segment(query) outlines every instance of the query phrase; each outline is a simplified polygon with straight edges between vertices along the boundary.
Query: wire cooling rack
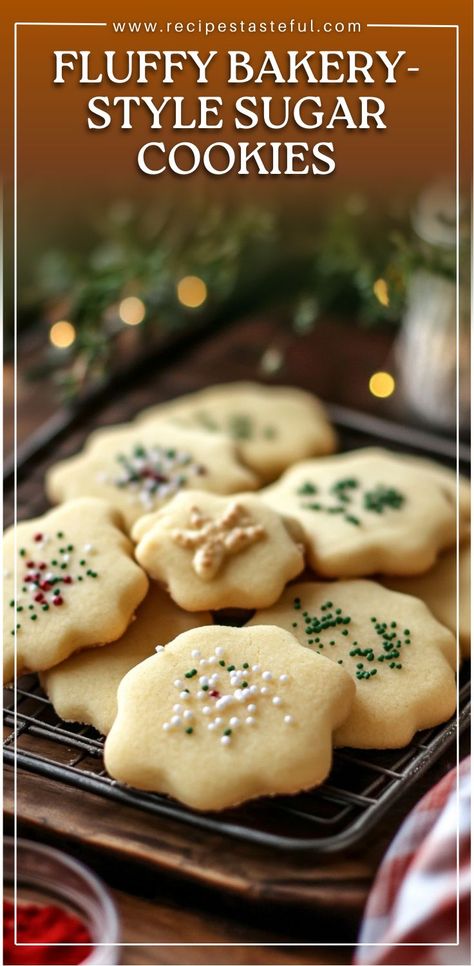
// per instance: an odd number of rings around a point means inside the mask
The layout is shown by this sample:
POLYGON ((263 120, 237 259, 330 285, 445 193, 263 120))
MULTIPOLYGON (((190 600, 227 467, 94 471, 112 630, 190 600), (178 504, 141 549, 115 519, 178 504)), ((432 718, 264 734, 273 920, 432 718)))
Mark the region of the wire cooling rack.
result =
MULTIPOLYGON (((376 752, 341 750, 335 751, 333 768, 327 781, 316 790, 295 796, 264 799, 224 813, 208 814, 196 813, 163 796, 135 791, 109 778, 103 767, 103 739, 93 728, 67 724, 57 717, 51 704, 42 691, 34 674, 19 679, 17 690, 16 740, 18 766, 56 780, 154 814, 173 818, 192 826, 248 841, 282 849, 336 852, 358 841, 372 829, 386 811, 455 740, 457 731, 456 719, 430 730, 418 733, 407 748, 391 751, 376 752)), ((14 762, 15 731, 13 686, 6 689, 4 713, 7 733, 4 743, 5 759, 14 762)), ((459 730, 466 728, 469 718, 469 680, 465 667, 460 685, 459 730)))

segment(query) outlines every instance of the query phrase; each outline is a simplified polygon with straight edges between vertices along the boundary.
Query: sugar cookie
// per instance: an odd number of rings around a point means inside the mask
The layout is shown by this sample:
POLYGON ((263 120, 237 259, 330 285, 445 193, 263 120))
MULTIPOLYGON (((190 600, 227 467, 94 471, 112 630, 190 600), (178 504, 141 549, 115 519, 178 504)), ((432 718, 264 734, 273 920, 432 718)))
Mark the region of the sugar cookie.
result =
POLYGON ((179 609, 157 585, 152 583, 145 599, 137 611, 135 620, 131 623, 122 637, 113 643, 100 648, 89 649, 73 655, 50 670, 41 674, 41 682, 59 716, 66 721, 73 721, 92 725, 104 735, 109 732, 116 715, 118 685, 128 671, 185 630, 212 623, 211 614, 190 615, 179 609))
POLYGON ((129 425, 96 431, 90 438, 83 453, 54 465, 47 475, 47 493, 54 502, 85 495, 100 496, 122 512, 128 529, 144 513, 157 509, 184 487, 228 493, 255 488, 257 481, 253 474, 238 462, 232 442, 223 436, 185 430, 169 424, 129 425))
POLYGON ((14 642, 16 629, 18 674, 26 668, 32 671, 50 668, 81 648, 108 643, 122 636, 147 590, 148 578, 132 557, 132 544, 119 528, 120 515, 103 501, 85 498, 68 502, 39 518, 23 522, 6 532, 4 539, 4 672, 6 681, 12 678, 14 666, 14 642), (15 568, 17 577, 15 594, 15 568))
POLYGON ((294 516, 300 523, 305 533, 308 561, 317 574, 328 577, 353 577, 380 573, 403 575, 422 573, 433 565, 440 551, 454 543, 456 538, 455 509, 452 502, 431 474, 387 451, 361 450, 297 464, 286 472, 280 481, 262 491, 259 496, 276 509, 294 516))
POLYGON ((234 607, 251 609, 270 605, 277 600, 287 582, 301 573, 304 567, 303 547, 292 538, 281 516, 252 494, 245 494, 229 497, 189 490, 181 492, 160 511, 138 522, 132 532, 134 538, 140 532, 141 538, 136 550, 136 558, 150 576, 160 581, 179 605, 189 611, 234 607))
POLYGON ((292 635, 276 627, 233 628, 212 626, 189 631, 176 638, 163 651, 138 665, 123 678, 118 691, 118 713, 105 744, 105 764, 112 777, 136 787, 166 793, 196 809, 219 810, 262 795, 287 794, 313 787, 324 780, 331 767, 333 729, 342 724, 350 709, 354 691, 353 680, 338 666, 303 650, 292 635))
POLYGON ((247 626, 266 624, 277 625, 294 634, 305 647, 340 664, 355 680, 356 692, 353 708, 346 721, 335 733, 335 745, 365 748, 397 748, 406 745, 417 731, 444 722, 454 713, 456 702, 455 674, 456 650, 454 636, 433 617, 424 603, 414 597, 392 592, 372 581, 352 580, 327 583, 297 583, 286 589, 280 601, 265 611, 258 611, 247 626))
POLYGON ((298 388, 263 385, 249 381, 217 385, 178 398, 144 411, 138 419, 148 422, 163 418, 175 420, 179 425, 205 430, 209 433, 224 432, 236 442, 243 461, 264 481, 269 482, 281 474, 291 463, 304 458, 333 452, 336 447, 336 437, 322 404, 315 396, 298 388))

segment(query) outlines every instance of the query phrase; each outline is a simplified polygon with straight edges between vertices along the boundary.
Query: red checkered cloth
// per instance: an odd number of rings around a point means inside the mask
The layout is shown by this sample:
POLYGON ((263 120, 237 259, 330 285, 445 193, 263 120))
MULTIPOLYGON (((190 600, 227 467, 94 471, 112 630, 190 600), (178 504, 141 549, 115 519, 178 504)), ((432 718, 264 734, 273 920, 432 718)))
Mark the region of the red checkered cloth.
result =
POLYGON ((356 966, 425 966, 471 966, 469 917, 470 895, 470 758, 459 763, 459 809, 457 794, 457 768, 450 771, 418 804, 406 819, 384 858, 368 900, 358 943, 379 945, 358 945, 354 960, 356 966), (457 831, 459 819, 459 944, 457 927, 458 915, 457 890, 457 831))

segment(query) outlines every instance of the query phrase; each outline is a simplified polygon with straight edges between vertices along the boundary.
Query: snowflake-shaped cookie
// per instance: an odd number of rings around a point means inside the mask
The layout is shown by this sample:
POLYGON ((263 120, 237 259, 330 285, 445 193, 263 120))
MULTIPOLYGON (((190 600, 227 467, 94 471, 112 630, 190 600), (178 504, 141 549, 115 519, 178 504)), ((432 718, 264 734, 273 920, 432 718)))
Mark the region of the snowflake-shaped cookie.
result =
POLYGON ((191 490, 180 493, 160 511, 138 520, 132 531, 133 538, 139 540, 135 556, 147 572, 166 586, 174 600, 187 610, 219 609, 229 607, 251 608, 269 605, 277 600, 287 582, 301 572, 304 566, 303 549, 290 532, 291 525, 256 496, 249 494, 227 497, 191 490))
POLYGON ((74 721, 92 725, 103 734, 108 734, 116 715, 117 704, 116 693, 121 680, 129 670, 156 652, 179 634, 189 629, 213 623, 211 615, 205 612, 198 615, 191 615, 178 608, 170 598, 155 583, 151 583, 146 597, 138 609, 135 618, 129 626, 122 637, 105 647, 89 649, 73 655, 53 668, 41 674, 41 682, 59 716, 67 721, 74 721))
POLYGON ((255 471, 262 481, 269 482, 282 473, 291 463, 304 458, 333 452, 336 447, 336 437, 321 403, 312 395, 298 388, 267 386, 249 382, 239 382, 213 386, 178 398, 144 411, 139 418, 143 422, 171 419, 179 425, 205 431, 210 434, 224 433, 235 442, 244 462, 255 471))
POLYGON ((441 550, 452 545, 456 540, 455 507, 445 489, 431 473, 424 471, 422 467, 387 451, 361 450, 349 453, 301 463, 291 468, 278 482, 259 493, 262 499, 277 510, 290 514, 298 520, 304 531, 309 563, 316 573, 328 577, 350 577, 370 575, 378 572, 404 575, 422 573, 432 566, 441 550))
POLYGON ((247 626, 276 625, 294 634, 305 648, 338 664, 350 674, 356 685, 356 696, 350 715, 335 734, 335 744, 364 748, 395 748, 405 746, 417 731, 443 722, 453 714, 456 704, 455 668, 457 662, 454 636, 434 618, 422 601, 410 596, 392 592, 372 581, 352 580, 327 583, 297 583, 286 589, 278 603, 266 610, 257 612, 247 626))
POLYGON ((238 462, 233 443, 219 434, 215 437, 161 423, 140 426, 128 424, 97 431, 90 438, 83 453, 54 465, 47 475, 47 493, 54 502, 86 495, 101 497, 121 511, 128 528, 142 515, 159 508, 182 489, 191 488, 227 493, 256 488, 257 481, 253 474, 238 462))
POLYGON ((102 644, 115 640, 123 634, 147 590, 149 580, 132 558, 132 544, 120 529, 120 515, 103 501, 88 498, 69 502, 37 519, 22 522, 5 533, 4 540, 4 677, 10 681, 14 670, 14 648, 16 640, 18 674, 24 669, 39 670, 50 668, 81 648, 102 644))
POLYGON ((179 636, 158 654, 139 664, 123 678, 118 691, 118 713, 105 744, 105 764, 112 777, 136 787, 166 793, 196 809, 215 810, 226 808, 258 796, 297 792, 323 782, 331 766, 333 728, 340 726, 349 713, 354 691, 352 679, 337 665, 308 653, 292 635, 275 627, 238 628, 212 626, 191 630, 179 636))

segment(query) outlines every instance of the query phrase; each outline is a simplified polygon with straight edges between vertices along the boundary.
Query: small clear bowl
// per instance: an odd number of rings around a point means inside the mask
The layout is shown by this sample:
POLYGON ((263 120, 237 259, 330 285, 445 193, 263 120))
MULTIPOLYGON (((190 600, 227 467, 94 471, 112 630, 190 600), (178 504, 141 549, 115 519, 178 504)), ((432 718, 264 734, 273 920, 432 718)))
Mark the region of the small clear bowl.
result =
MULTIPOLYGON (((101 882, 86 866, 56 849, 24 839, 17 839, 17 901, 35 902, 41 905, 56 904, 78 917, 89 930, 93 943, 101 944, 90 947, 89 955, 82 962, 81 966, 118 966, 120 959, 120 926, 115 906, 107 890, 101 882)), ((14 879, 14 838, 6 838, 4 848, 4 896, 13 899, 14 879)))

